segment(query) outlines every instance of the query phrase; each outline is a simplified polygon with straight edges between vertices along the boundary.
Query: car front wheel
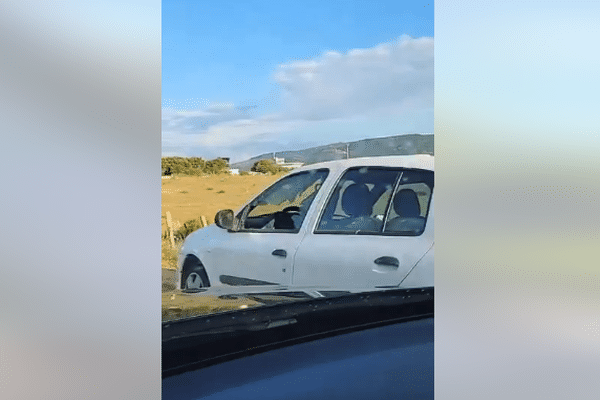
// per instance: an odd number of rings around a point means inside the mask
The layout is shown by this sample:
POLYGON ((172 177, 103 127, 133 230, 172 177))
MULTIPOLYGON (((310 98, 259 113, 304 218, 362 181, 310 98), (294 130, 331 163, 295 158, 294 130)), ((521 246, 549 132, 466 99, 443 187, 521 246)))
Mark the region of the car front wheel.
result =
POLYGON ((185 291, 198 291, 210 286, 207 274, 203 265, 199 259, 195 256, 190 254, 186 258, 183 265, 182 270, 181 289, 185 291))

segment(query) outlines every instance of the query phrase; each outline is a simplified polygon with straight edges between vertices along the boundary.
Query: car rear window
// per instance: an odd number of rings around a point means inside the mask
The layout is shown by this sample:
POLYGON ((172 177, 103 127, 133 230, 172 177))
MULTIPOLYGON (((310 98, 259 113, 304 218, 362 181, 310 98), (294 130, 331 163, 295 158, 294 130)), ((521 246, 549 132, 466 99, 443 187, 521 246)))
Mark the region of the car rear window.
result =
POLYGON ((433 190, 434 180, 434 171, 397 168, 371 167, 358 167, 348 169, 343 175, 330 196, 314 233, 356 234, 418 236, 424 231, 433 190))

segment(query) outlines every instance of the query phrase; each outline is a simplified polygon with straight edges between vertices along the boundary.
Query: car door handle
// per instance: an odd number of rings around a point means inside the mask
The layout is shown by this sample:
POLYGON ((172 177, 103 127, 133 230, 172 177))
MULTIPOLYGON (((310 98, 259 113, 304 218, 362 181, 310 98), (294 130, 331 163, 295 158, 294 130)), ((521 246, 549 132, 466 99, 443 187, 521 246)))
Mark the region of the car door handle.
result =
POLYGON ((398 268, 399 266, 399 262, 397 258, 393 257, 386 256, 382 256, 374 260, 375 264, 381 265, 390 266, 398 268))
POLYGON ((282 257, 284 258, 287 257, 287 253, 286 251, 281 249, 277 249, 272 252, 272 255, 282 257))

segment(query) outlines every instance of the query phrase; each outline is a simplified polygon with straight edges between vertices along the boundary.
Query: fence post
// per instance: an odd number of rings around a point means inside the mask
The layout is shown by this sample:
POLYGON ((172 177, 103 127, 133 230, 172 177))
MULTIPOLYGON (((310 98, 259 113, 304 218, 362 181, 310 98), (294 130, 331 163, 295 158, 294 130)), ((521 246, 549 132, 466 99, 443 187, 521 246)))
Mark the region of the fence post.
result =
POLYGON ((166 211, 166 218, 167 228, 169 235, 170 241, 172 248, 175 248, 174 238, 172 222, 171 215, 169 211, 166 211))
POLYGON ((201 221, 203 225, 202 227, 206 227, 208 225, 207 222, 207 221, 204 215, 201 215, 201 221))

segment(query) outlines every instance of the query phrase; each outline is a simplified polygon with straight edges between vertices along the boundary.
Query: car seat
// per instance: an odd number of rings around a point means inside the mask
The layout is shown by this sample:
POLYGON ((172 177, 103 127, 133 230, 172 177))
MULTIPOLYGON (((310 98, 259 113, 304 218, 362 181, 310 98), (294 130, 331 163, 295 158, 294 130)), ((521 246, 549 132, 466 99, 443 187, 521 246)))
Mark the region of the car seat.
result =
POLYGON ((361 231, 380 231, 381 222, 371 218, 373 206, 373 200, 369 189, 366 184, 352 184, 346 188, 342 196, 341 206, 343 211, 350 217, 344 221, 345 225, 344 230, 361 231))
POLYGON ((425 218, 421 216, 421 212, 417 194, 411 189, 403 189, 396 193, 393 202, 393 207, 398 216, 388 221, 385 228, 385 232, 400 232, 411 235, 420 235, 424 229, 425 223, 425 218))

